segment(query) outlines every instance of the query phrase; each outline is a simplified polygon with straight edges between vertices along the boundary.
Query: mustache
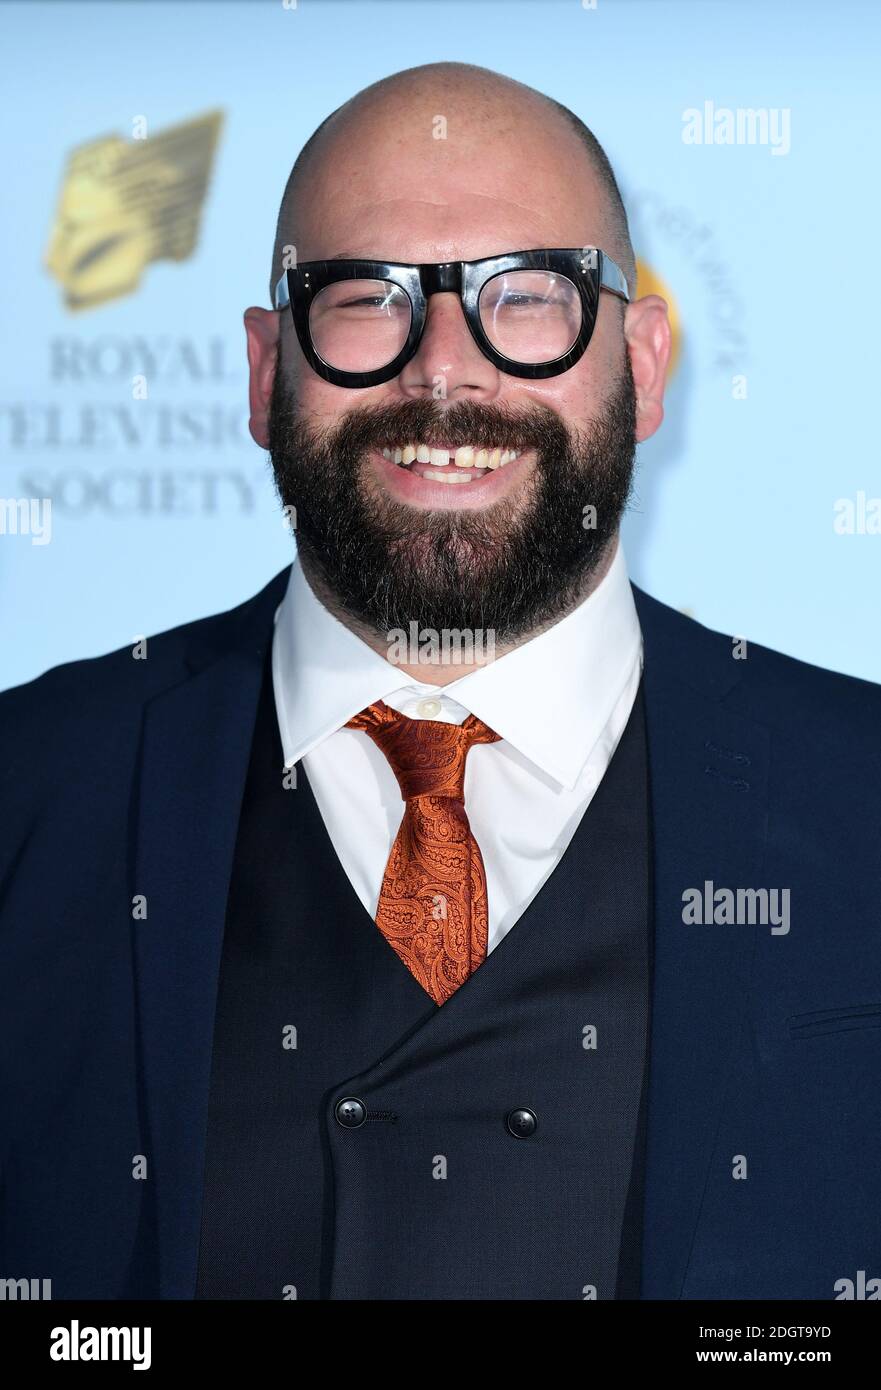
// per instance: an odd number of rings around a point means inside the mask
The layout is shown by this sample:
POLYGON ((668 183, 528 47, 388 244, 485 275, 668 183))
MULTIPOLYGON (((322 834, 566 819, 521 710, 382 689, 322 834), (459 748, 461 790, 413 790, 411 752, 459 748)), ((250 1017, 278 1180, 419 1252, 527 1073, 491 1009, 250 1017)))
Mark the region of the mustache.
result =
POLYGON ((382 404, 353 408, 336 428, 318 432, 313 443, 325 453, 354 457, 371 448, 377 449, 417 441, 432 447, 458 448, 468 445, 487 445, 520 450, 535 449, 541 452, 557 451, 570 445, 570 430, 550 407, 540 404, 528 408, 463 401, 441 409, 432 400, 422 399, 395 405, 382 404))

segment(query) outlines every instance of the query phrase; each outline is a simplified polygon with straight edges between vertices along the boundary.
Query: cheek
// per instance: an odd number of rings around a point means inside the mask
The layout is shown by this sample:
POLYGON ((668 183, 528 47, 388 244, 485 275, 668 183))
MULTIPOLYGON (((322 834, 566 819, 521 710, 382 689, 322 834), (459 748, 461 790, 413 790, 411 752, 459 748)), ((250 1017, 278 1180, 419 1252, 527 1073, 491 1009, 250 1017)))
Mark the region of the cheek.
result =
POLYGON ((313 427, 335 427, 352 407, 352 398, 356 393, 332 386, 304 365, 303 371, 297 370, 293 373, 291 383, 293 398, 300 414, 310 422, 313 427))
POLYGON ((569 422, 584 426, 595 420, 604 409, 619 387, 627 367, 625 347, 620 333, 603 332, 598 329, 580 362, 561 378, 561 412, 569 422))
POLYGON ((589 350, 574 368, 558 377, 532 383, 519 395, 516 403, 530 402, 548 407, 570 428, 583 429, 599 413, 613 386, 616 376, 604 362, 597 370, 596 358, 588 365, 589 350))
POLYGON ((307 364, 297 365, 291 373, 290 385, 297 408, 316 427, 334 428, 347 415, 356 408, 388 402, 390 396, 386 387, 355 390, 335 386, 325 381, 309 368, 307 364))

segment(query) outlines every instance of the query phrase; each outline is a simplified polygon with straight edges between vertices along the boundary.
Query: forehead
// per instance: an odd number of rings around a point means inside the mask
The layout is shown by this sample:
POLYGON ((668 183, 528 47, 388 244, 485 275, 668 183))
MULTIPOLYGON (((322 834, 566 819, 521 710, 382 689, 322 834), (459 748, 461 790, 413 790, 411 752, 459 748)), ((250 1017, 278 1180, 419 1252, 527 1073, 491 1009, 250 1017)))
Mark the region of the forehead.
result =
POLYGON ((301 261, 344 255, 404 261, 475 259, 507 250, 603 243, 606 222, 605 205, 597 177, 577 137, 546 116, 509 121, 448 118, 444 128, 425 110, 365 124, 347 123, 317 147, 298 190, 293 211, 292 238, 301 261))

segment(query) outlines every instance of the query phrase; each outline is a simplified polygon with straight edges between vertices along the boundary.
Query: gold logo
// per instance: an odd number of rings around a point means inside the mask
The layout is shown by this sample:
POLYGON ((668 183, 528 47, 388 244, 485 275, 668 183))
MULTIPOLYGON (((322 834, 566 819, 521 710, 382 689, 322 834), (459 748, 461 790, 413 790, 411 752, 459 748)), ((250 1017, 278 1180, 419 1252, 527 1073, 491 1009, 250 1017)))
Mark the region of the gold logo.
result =
POLYGON ((681 348, 682 334, 680 317, 677 306, 669 289, 657 274, 644 261, 637 259, 637 297, 656 293, 666 301, 669 311, 669 317, 672 333, 672 349, 668 372, 668 377, 672 375, 678 363, 681 348))
POLYGON ((90 141, 74 149, 69 156, 45 261, 46 268, 62 285, 68 309, 90 308, 136 290, 146 264, 161 259, 184 260, 193 253, 223 116, 216 111, 165 130, 153 137, 127 142, 117 135, 90 141))

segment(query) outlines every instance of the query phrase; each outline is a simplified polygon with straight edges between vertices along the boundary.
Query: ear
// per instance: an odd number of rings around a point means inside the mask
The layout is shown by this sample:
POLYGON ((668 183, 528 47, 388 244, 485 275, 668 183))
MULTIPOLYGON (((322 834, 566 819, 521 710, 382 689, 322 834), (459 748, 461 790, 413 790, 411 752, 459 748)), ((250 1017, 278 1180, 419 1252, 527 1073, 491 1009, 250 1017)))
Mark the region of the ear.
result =
POLYGON ((650 437, 659 427, 663 419, 663 400, 666 372, 671 350, 671 331, 668 316, 668 306, 660 296, 652 294, 644 297, 627 306, 624 322, 624 331, 637 398, 637 439, 641 441, 650 437))
POLYGON ((249 428, 254 441, 264 449, 268 448, 268 413, 277 364, 280 327, 280 313, 259 307, 250 307, 245 311, 244 322, 247 339, 247 351, 249 366, 249 405, 250 411, 249 428))

